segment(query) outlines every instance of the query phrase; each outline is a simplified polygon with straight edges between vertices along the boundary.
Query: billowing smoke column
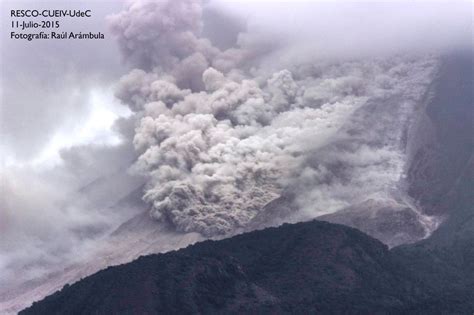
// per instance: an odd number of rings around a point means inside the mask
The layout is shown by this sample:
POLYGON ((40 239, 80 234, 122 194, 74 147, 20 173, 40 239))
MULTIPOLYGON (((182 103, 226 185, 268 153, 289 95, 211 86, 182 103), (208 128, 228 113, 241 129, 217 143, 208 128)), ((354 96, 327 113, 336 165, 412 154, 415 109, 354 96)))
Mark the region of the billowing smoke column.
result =
POLYGON ((171 223, 180 231, 196 231, 208 236, 227 234, 245 225, 271 201, 288 191, 294 193, 299 207, 314 216, 336 211, 369 197, 391 198, 391 191, 397 187, 403 172, 403 137, 412 112, 420 101, 436 67, 436 60, 429 58, 392 58, 385 60, 349 61, 342 63, 315 62, 278 69, 271 74, 258 68, 258 61, 273 45, 242 33, 235 47, 222 52, 207 39, 200 37, 202 5, 194 0, 138 1, 122 12, 110 18, 111 26, 127 59, 138 67, 122 78, 116 95, 136 113, 137 123, 134 145, 140 155, 133 168, 149 177, 144 198, 151 206, 151 214, 154 218, 171 223))
POLYGON ((198 91, 203 89, 202 72, 212 65, 216 69, 227 72, 253 59, 269 48, 268 42, 253 39, 249 34, 241 33, 238 39, 238 47, 222 51, 212 45, 208 39, 199 37, 202 26, 202 5, 200 0, 154 1, 145 0, 133 2, 128 9, 109 18, 111 29, 117 36, 118 41, 125 58, 138 67, 147 70, 154 70, 162 75, 169 74, 179 86, 198 91))

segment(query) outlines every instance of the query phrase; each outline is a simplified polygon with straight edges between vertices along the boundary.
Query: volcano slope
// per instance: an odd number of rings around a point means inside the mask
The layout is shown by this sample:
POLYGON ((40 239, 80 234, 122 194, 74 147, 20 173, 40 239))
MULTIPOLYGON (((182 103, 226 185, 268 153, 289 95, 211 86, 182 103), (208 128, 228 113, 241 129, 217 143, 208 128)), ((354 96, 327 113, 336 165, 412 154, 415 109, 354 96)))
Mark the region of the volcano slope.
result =
POLYGON ((430 237, 418 243, 400 246, 389 250, 387 246, 355 229, 336 224, 314 221, 251 232, 220 241, 206 241, 178 251, 143 257, 128 264, 108 268, 69 286, 24 310, 20 314, 150 314, 173 313, 335 313, 472 314, 474 310, 474 184, 474 161, 472 151, 472 55, 448 59, 433 100, 427 107, 427 115, 435 129, 426 145, 414 151, 414 160, 409 169, 410 194, 420 201, 423 210, 447 218, 430 237))
POLYGON ((411 281, 402 265, 398 263, 384 244, 352 228, 316 221, 312 221, 251 232, 220 241, 206 241, 179 251, 143 257, 129 264, 109 268, 68 287, 25 310, 22 314, 132 314, 242 312, 301 312, 306 311, 329 312, 372 312, 378 310, 399 310, 422 299, 429 299, 423 284, 411 281))
POLYGON ((419 201, 424 211, 448 217, 433 234, 427 239, 412 245, 404 245, 394 249, 393 252, 399 260, 403 262, 415 280, 427 283, 433 298, 417 305, 413 310, 437 313, 444 309, 446 313, 461 313, 472 314, 474 309, 474 156, 473 92, 474 84, 474 66, 472 52, 455 54, 445 58, 435 94, 426 111, 434 126, 434 132, 428 146, 420 146, 409 171, 411 179, 411 192, 419 201), (420 163, 422 155, 429 163, 420 163))

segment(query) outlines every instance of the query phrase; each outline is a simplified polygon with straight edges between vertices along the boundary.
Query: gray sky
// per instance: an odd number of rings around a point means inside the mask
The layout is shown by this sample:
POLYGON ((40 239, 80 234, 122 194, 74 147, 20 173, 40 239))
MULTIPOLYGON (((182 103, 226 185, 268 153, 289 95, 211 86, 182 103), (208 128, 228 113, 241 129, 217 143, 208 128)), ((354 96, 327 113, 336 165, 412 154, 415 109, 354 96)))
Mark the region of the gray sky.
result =
POLYGON ((94 137, 85 127, 96 132, 100 138, 104 126, 110 125, 110 121, 116 115, 121 113, 125 110, 114 104, 110 85, 125 71, 123 67, 113 39, 108 32, 104 17, 111 12, 119 10, 122 5, 118 2, 109 2, 77 1, 66 5, 64 1, 20 1, 12 2, 2 1, 2 28, 0 65, 2 70, 1 82, 2 94, 0 113, 0 132, 1 136, 0 153, 4 161, 27 162, 46 154, 45 150, 72 145, 76 142, 87 141, 94 141, 94 137), (61 30, 102 32, 106 35, 106 40, 59 40, 37 41, 13 40, 9 38, 11 29, 9 12, 11 8, 20 9, 24 8, 35 9, 87 8, 92 10, 94 16, 87 20, 61 19, 61 30))

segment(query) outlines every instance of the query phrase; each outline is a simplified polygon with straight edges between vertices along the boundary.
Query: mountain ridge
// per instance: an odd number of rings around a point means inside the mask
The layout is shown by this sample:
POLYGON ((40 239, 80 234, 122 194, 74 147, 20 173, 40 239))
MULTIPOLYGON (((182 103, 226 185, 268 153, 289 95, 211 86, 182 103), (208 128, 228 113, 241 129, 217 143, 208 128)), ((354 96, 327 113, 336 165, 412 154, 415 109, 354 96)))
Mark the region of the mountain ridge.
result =
POLYGON ((353 228, 315 220, 308 222, 284 225, 243 234, 219 241, 207 240, 177 251, 154 255, 143 256, 129 264, 110 267, 61 290, 19 314, 102 314, 109 313, 132 314, 183 313, 213 313, 217 312, 236 313, 244 312, 255 313, 272 311, 281 313, 309 311, 345 313, 350 310, 361 313, 388 310, 399 311, 416 302, 416 298, 427 299, 425 284, 414 283, 404 271, 404 266, 397 261, 386 245, 353 228))

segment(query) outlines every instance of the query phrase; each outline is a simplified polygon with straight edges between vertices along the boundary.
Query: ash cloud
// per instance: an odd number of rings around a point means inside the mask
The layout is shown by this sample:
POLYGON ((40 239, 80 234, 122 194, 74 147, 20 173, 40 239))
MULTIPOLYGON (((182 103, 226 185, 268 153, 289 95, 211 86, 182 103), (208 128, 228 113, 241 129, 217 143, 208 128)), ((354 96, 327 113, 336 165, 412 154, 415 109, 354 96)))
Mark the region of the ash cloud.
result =
POLYGON ((417 50, 408 57, 395 51, 377 58, 346 57, 336 61, 318 56, 312 59, 307 56, 291 64, 281 56, 289 52, 274 42, 275 37, 260 38, 248 30, 238 36, 235 45, 222 51, 201 35, 203 7, 200 1, 137 1, 124 11, 108 18, 127 59, 138 67, 120 80, 116 95, 135 112, 139 120, 133 142, 139 156, 132 169, 148 178, 144 200, 150 204, 152 218, 170 223, 182 232, 199 232, 207 236, 228 235, 245 226, 270 202, 287 190, 295 194, 301 217, 312 217, 340 210, 367 197, 394 198, 403 176, 404 154, 403 137, 410 123, 410 118, 423 98, 426 88, 436 74, 437 60, 431 54, 417 50))
MULTIPOLYGON (((108 17, 111 31, 115 34, 121 50, 127 62, 142 70, 157 72, 171 76, 179 87, 198 91, 204 88, 201 76, 204 70, 210 67, 226 72, 233 70, 248 68, 257 59, 275 44, 270 37, 266 39, 256 37, 252 34, 244 32, 235 36, 235 29, 230 37, 236 37, 236 41, 231 48, 222 50, 212 44, 209 39, 201 36, 203 29, 203 2, 194 0, 166 1, 158 1, 140 0, 132 2, 126 10, 108 17)), ((215 35, 211 37, 217 38, 219 36, 215 35)))

